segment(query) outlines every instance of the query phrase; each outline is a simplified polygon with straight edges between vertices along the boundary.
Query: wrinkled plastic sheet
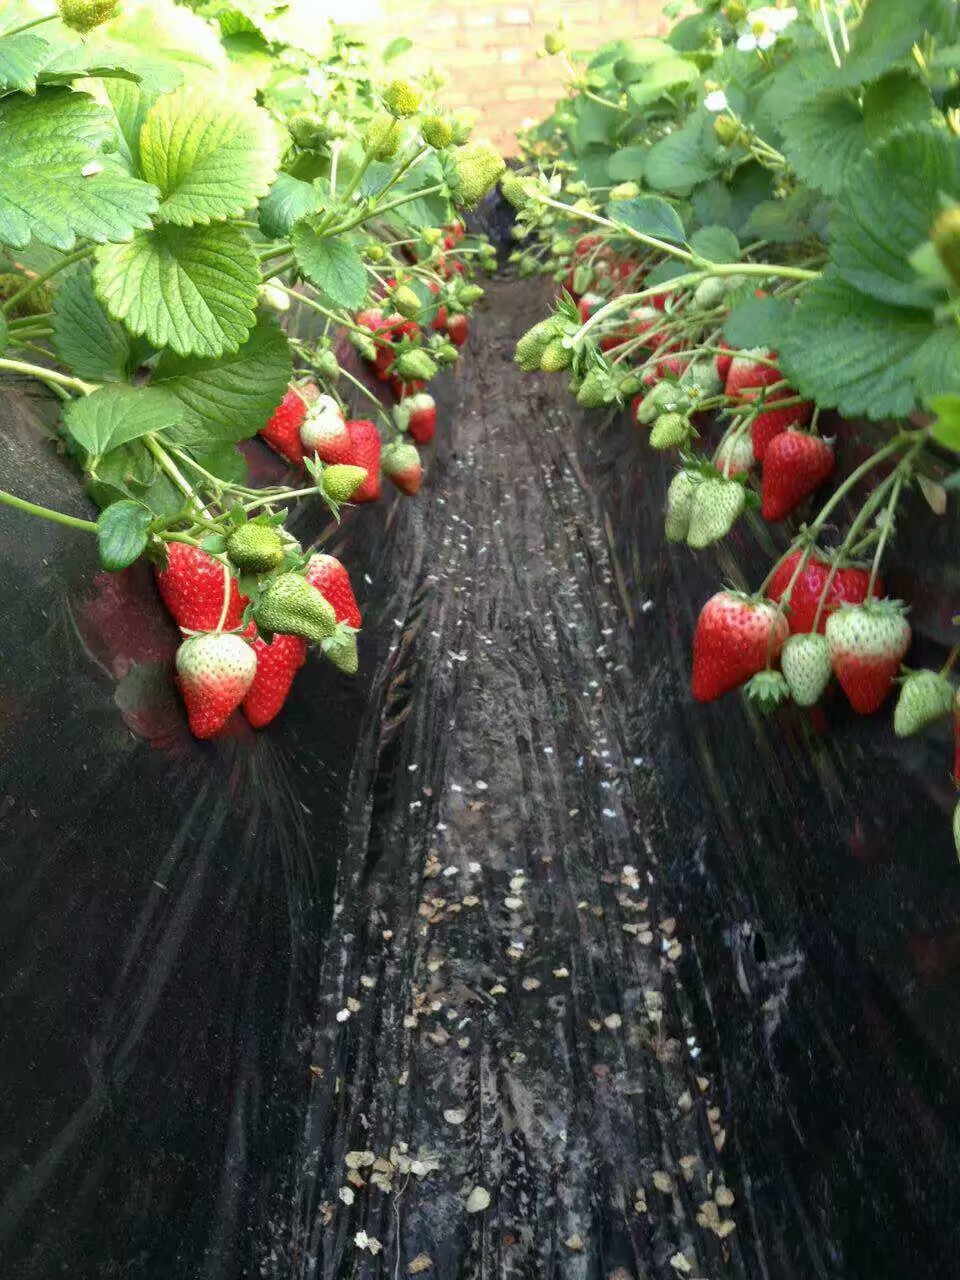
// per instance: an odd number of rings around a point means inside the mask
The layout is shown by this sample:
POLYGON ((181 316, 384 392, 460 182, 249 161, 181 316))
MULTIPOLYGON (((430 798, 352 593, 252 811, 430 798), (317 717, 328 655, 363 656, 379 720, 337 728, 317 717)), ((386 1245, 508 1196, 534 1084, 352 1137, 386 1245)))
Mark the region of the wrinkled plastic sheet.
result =
MULTIPOLYGON (((280 720, 258 735, 238 721, 224 741, 192 741, 169 674, 177 637, 143 568, 107 579, 84 536, 0 509, 0 890, 0 1259, 10 1280, 81 1278, 395 1277, 427 1258, 430 1277, 887 1279, 957 1273, 959 931, 946 733, 897 744, 886 716, 858 721, 836 697, 820 717, 789 710, 765 721, 735 698, 695 708, 686 689, 697 608, 722 578, 757 584, 775 546, 758 522, 747 523, 720 556, 664 546, 659 523, 669 464, 642 445, 626 416, 580 415, 559 379, 522 376, 510 362, 514 339, 546 306, 538 284, 495 283, 458 377, 441 385, 438 441, 421 498, 350 511, 339 529, 305 508, 294 516, 295 533, 342 556, 354 575, 365 616, 359 676, 351 682, 312 658, 280 720), (350 1174, 348 1153, 396 1154, 402 1144, 437 1168, 398 1177, 392 1194, 350 1174), (485 1212, 465 1210, 475 1187, 490 1192, 485 1212), (734 1203, 704 1210, 722 1184, 734 1203)), ((86 505, 47 432, 55 413, 42 391, 3 390, 0 460, 5 481, 25 496, 83 514, 86 505)), ((939 660, 954 611, 953 521, 908 520, 890 585, 914 600, 921 659, 939 660)), ((278 464, 252 445, 257 473, 276 476, 278 464)))

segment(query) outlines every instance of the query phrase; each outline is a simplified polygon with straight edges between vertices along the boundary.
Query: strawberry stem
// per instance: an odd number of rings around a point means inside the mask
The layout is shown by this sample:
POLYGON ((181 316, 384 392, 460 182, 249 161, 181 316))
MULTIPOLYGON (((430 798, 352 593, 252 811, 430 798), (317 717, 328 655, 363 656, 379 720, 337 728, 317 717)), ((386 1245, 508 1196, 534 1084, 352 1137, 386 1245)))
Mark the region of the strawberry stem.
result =
POLYGON ((22 361, 0 358, 0 370, 5 370, 12 373, 17 373, 87 395, 98 389, 97 384, 88 383, 78 378, 68 376, 52 369, 22 361))
POLYGON ((96 533, 99 528, 95 522, 72 516, 18 497, 4 490, 0 490, 0 503, 34 516, 68 527, 96 533))
POLYGON ((223 600, 220 614, 216 628, 217 633, 221 633, 225 623, 229 607, 230 599, 230 591, 232 574, 228 562, 224 560, 222 565, 224 578, 223 600))

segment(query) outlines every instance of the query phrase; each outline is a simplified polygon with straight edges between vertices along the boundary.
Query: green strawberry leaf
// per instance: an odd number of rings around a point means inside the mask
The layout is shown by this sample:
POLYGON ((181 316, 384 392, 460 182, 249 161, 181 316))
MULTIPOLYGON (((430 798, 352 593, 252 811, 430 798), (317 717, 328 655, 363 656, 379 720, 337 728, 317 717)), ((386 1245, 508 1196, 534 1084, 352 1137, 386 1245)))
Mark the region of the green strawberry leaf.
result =
POLYGON ((668 57, 656 61, 645 70, 643 78, 629 85, 627 95, 633 105, 641 110, 665 95, 668 91, 686 86, 699 77, 700 71, 696 64, 689 60, 677 57, 668 57))
POLYGON ((296 222, 312 213, 320 211, 323 206, 323 195, 316 185, 297 178, 282 170, 277 176, 269 192, 259 204, 259 218, 260 228, 264 235, 270 238, 279 238, 289 236, 296 222))
POLYGON ((906 4, 901 0, 871 0, 862 18, 852 33, 850 55, 844 62, 839 74, 847 84, 856 85, 875 79, 908 53, 915 43, 939 27, 938 17, 942 7, 939 0, 912 0, 906 4))
POLYGON ((96 382, 117 382, 127 378, 131 361, 132 342, 125 329, 107 313, 94 292, 90 269, 83 265, 65 279, 56 294, 53 306, 53 346, 60 359, 80 378, 96 382))
POLYGON ((79 235, 101 243, 129 238, 136 230, 150 227, 150 215, 157 209, 156 189, 129 174, 116 156, 104 153, 112 138, 113 116, 88 96, 61 88, 41 91, 32 99, 16 94, 0 100, 0 237, 0 243, 22 249, 32 238, 61 250, 72 250, 79 235))
POLYGON ((0 92, 20 90, 30 94, 35 90, 37 74, 49 57, 49 47, 46 41, 32 31, 26 31, 8 36, 0 36, 0 92))
POLYGON ((94 277, 95 288, 112 316, 122 321, 133 334, 145 335, 156 348, 170 347, 177 355, 217 356, 240 347, 253 326, 260 279, 259 264, 251 243, 241 230, 229 223, 202 227, 161 226, 151 233, 139 233, 129 243, 105 246, 98 251, 94 277))
POLYGON ((860 105, 848 90, 834 89, 825 91, 803 102, 781 124, 786 158, 802 180, 830 195, 836 194, 841 188, 850 166, 857 161, 867 142, 860 105))
POLYGON ((167 352, 159 360, 154 384, 177 398, 188 411, 186 420, 175 432, 176 438, 194 451, 198 459, 221 445, 253 436, 264 425, 282 399, 292 373, 292 357, 288 342, 280 327, 271 318, 261 318, 247 342, 234 354, 217 359, 180 359, 167 352))
POLYGON ((297 263, 304 276, 321 291, 332 304, 353 310, 362 306, 367 296, 367 277, 362 258, 355 245, 343 236, 322 237, 305 221, 299 221, 293 229, 292 244, 297 263))
POLYGON ((861 294, 844 281, 830 273, 806 286, 779 343, 780 368, 798 390, 824 408, 834 407, 847 416, 863 415, 873 419, 906 416, 923 396, 960 388, 960 331, 936 328, 930 310, 895 306, 861 294))
POLYGON ((184 408, 174 397, 159 389, 150 386, 137 388, 127 385, 109 385, 94 391, 91 395, 68 402, 64 412, 64 424, 71 437, 90 455, 97 457, 148 434, 162 431, 181 423, 185 416, 184 408))
POLYGON ((661 197, 653 196, 642 196, 636 198, 608 203, 606 207, 607 217, 636 231, 659 239, 682 244, 687 242, 682 222, 674 207, 661 197))
POLYGON ((279 163, 277 135, 268 115, 252 103, 239 99, 225 101, 202 88, 186 87, 158 98, 147 114, 140 135, 140 162, 143 176, 160 190, 162 198, 156 219, 181 226, 204 225, 242 214, 268 192, 279 163))
POLYGON ((909 258, 927 239, 940 207, 940 193, 960 198, 960 138, 928 129, 911 129, 891 135, 874 151, 868 152, 850 174, 841 199, 836 204, 831 221, 831 255, 839 275, 857 289, 883 301, 904 306, 930 306, 934 295, 930 284, 916 272, 909 258))
POLYGON ((388 63, 405 53, 413 47, 413 41, 404 36, 399 36, 391 40, 384 49, 381 56, 383 62, 388 63))
POLYGON ((725 226, 706 226, 695 232, 690 239, 690 247, 703 258, 716 263, 736 262, 740 257, 740 245, 736 234, 725 226))
POLYGON ((789 303, 782 299, 773 297, 748 297, 732 309, 723 326, 724 337, 731 346, 740 349, 762 348, 776 349, 780 342, 780 336, 792 315, 793 309, 789 303))
POLYGON ((802 186, 781 199, 764 201, 754 207, 744 230, 749 237, 784 244, 796 243, 816 236, 815 220, 818 206, 824 206, 819 192, 802 186))
POLYGON ((136 560, 146 548, 148 539, 147 530, 153 519, 153 513, 141 504, 130 500, 121 500, 106 507, 101 513, 97 522, 98 545, 101 564, 107 571, 117 572, 126 568, 136 560))
POLYGON ((627 146, 611 154, 606 162, 609 180, 615 183, 625 181, 639 181, 643 176, 646 157, 649 149, 645 146, 627 146))
POLYGON ((698 111, 691 116, 682 128, 662 138, 651 147, 647 155, 644 175, 647 185, 657 190, 685 194, 694 186, 712 177, 720 166, 715 161, 716 148, 706 131, 712 128, 704 112, 698 111))
POLYGON ((945 394, 931 398, 929 406, 937 414, 937 419, 932 426, 931 433, 936 442, 953 451, 960 453, 960 394, 945 394))

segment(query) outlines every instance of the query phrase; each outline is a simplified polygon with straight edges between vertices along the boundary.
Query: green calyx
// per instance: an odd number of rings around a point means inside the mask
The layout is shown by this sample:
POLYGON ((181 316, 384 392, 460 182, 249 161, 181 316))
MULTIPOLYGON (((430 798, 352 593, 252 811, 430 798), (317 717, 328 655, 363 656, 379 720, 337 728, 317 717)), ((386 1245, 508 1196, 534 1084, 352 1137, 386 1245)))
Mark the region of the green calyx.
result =
POLYGON ((57 9, 63 24, 84 35, 117 15, 117 0, 57 0, 57 9))
POLYGON ((385 89, 383 95, 383 102, 386 109, 394 117, 403 118, 415 115, 419 108, 422 95, 420 90, 410 82, 402 79, 394 79, 385 89))
POLYGON ((297 635, 312 643, 321 644, 335 633, 337 623, 334 609, 318 591, 300 575, 293 572, 282 574, 269 585, 254 608, 254 618, 260 631, 268 633, 297 635))
POLYGON ((402 140, 402 127, 399 121, 388 113, 381 113, 373 118, 367 127, 364 139, 366 149, 373 159, 380 161, 388 161, 395 156, 402 140))
POLYGON ((285 553, 285 542, 274 527, 248 522, 234 529, 226 539, 226 553, 231 562, 241 571, 256 574, 268 573, 279 567, 283 561, 285 553))
POLYGON ((505 162, 498 152, 487 144, 475 144, 458 148, 453 156, 452 175, 450 182, 451 194, 458 205, 469 208, 475 206, 495 185, 505 170, 505 162))
POLYGON ((297 112, 289 119, 288 128, 295 145, 304 150, 319 150, 325 146, 329 140, 330 135, 323 118, 315 112, 297 112))
POLYGON ((425 143, 436 150, 442 150, 449 146, 453 139, 453 128, 450 122, 440 115, 431 115, 423 118, 420 125, 421 135, 425 143))
POLYGON ((326 467, 323 472, 320 486, 324 497, 335 504, 348 502, 367 477, 366 468, 348 464, 333 464, 326 467))
POLYGON ((745 696, 765 713, 770 713, 790 697, 790 692, 786 679, 779 671, 766 670, 757 673, 749 680, 744 689, 745 696))

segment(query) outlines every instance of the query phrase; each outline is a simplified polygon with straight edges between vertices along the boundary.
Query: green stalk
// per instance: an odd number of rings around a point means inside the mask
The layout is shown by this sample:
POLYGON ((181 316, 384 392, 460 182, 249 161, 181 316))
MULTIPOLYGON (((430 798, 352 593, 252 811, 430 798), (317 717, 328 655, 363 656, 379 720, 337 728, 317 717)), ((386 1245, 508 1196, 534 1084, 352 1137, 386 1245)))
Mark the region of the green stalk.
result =
POLYGON ((19 301, 31 293, 65 268, 92 255, 96 250, 96 246, 88 246, 64 257, 56 264, 45 272, 30 281, 21 289, 5 301, 0 309, 5 315, 11 311, 19 301))
POLYGON ((98 389, 97 384, 84 382, 80 379, 62 374, 57 371, 23 361, 0 358, 0 371, 5 370, 12 373, 17 373, 56 385, 87 395, 98 389))
POLYGON ((18 497, 4 490, 0 490, 0 503, 34 516, 68 527, 96 533, 99 529, 96 523, 88 520, 76 517, 39 505, 18 497))
POLYGON ((356 217, 352 220, 326 231, 324 235, 336 235, 344 233, 363 223, 369 218, 378 217, 413 200, 434 194, 444 189, 444 183, 438 183, 431 186, 398 198, 378 208, 372 209, 356 217))
POLYGON ((42 24, 55 20, 59 17, 59 13, 53 13, 40 18, 36 18, 10 30, 3 31, 0 36, 5 39, 22 33, 42 24))

